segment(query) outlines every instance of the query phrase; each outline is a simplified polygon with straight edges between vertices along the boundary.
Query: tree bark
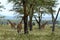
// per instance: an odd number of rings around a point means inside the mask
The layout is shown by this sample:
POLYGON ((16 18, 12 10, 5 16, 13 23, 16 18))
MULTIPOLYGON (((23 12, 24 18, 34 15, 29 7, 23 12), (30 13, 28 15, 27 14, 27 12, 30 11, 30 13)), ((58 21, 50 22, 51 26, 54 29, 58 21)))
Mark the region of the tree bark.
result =
POLYGON ((52 31, 53 33, 55 31, 55 27, 56 21, 57 20, 60 9, 59 9, 57 13, 56 17, 55 19, 52 12, 52 20, 53 24, 52 31))
POLYGON ((39 24, 39 29, 41 29, 41 19, 39 15, 39 22, 38 26, 39 24))
POLYGON ((30 20, 29 23, 30 21, 29 27, 30 25, 30 31, 32 31, 32 16, 30 16, 30 20))
POLYGON ((27 21, 28 20, 26 14, 27 16, 26 5, 26 0, 23 0, 23 4, 24 14, 24 34, 28 33, 27 21))
POLYGON ((52 24, 53 22, 52 26, 53 24, 52 28, 52 32, 54 32, 55 28, 55 20, 54 22, 55 19, 53 13, 52 14, 52 24))
POLYGON ((32 31, 32 20, 34 9, 33 8, 33 4, 30 4, 30 26, 29 24, 30 28, 30 31, 32 31))
POLYGON ((34 17, 39 26, 38 29, 41 29, 41 20, 39 15, 39 21, 35 18, 37 17, 34 17))
POLYGON ((53 22, 52 32, 56 31, 55 30, 55 22, 53 22))
POLYGON ((41 6, 40 8, 39 6, 39 15, 38 13, 39 17, 39 22, 38 26, 39 24, 39 29, 41 29, 41 23, 42 15, 42 11, 40 11, 41 6))
POLYGON ((38 24, 39 24, 39 22, 36 18, 34 15, 34 17, 35 19, 38 24))
POLYGON ((24 34, 28 33, 27 21, 27 17, 25 17, 24 20, 24 34))

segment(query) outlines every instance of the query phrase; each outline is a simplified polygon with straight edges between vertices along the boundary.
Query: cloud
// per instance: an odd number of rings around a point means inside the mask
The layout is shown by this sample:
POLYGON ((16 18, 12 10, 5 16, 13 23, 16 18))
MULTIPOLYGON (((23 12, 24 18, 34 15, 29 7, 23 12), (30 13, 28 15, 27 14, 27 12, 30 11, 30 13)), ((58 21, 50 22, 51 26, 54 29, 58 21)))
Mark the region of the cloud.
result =
POLYGON ((7 0, 0 0, 0 1, 2 5, 6 5, 7 4, 7 0))
POLYGON ((3 4, 5 9, 0 9, 3 11, 1 12, 0 13, 1 15, 6 16, 14 16, 13 13, 14 15, 14 11, 8 11, 13 8, 13 4, 12 3, 8 3, 7 5, 8 0, 0 0, 2 6, 3 4))

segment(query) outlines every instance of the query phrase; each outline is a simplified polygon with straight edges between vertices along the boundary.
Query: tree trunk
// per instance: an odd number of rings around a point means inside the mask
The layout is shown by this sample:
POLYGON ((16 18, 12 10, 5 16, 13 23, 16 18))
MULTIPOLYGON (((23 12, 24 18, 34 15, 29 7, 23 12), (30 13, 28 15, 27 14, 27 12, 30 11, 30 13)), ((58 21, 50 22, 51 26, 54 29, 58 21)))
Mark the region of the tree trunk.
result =
POLYGON ((53 33, 55 31, 55 27, 56 21, 58 17, 59 12, 60 8, 57 13, 56 17, 55 19, 52 13, 52 20, 53 24, 52 31, 53 33))
POLYGON ((55 30, 55 22, 53 22, 52 31, 53 33, 55 30))
POLYGON ((27 16, 26 5, 26 0, 23 0, 23 4, 24 12, 24 34, 28 33, 27 21, 28 20, 26 14, 27 16))
POLYGON ((38 24, 39 24, 39 22, 36 18, 34 15, 34 17, 35 19, 38 24))
POLYGON ((52 13, 52 23, 53 21, 52 32, 56 31, 55 30, 55 19, 52 13))
POLYGON ((28 33, 27 21, 27 17, 25 17, 24 20, 24 34, 28 33))
POLYGON ((30 20, 29 23, 30 21, 29 27, 30 25, 30 31, 32 31, 32 16, 30 16, 30 20))
POLYGON ((34 17, 39 26, 38 30, 39 29, 41 29, 41 20, 39 15, 39 21, 35 18, 37 17, 34 17))
POLYGON ((39 22, 38 26, 39 24, 39 29, 41 29, 41 19, 39 15, 39 22))
POLYGON ((30 4, 30 26, 29 24, 30 28, 30 31, 32 31, 32 20, 34 8, 33 10, 33 4, 30 4))
POLYGON ((39 15, 38 13, 39 17, 39 22, 38 26, 39 24, 39 29, 41 29, 41 23, 42 15, 42 11, 40 11, 41 6, 40 8, 39 6, 39 15))

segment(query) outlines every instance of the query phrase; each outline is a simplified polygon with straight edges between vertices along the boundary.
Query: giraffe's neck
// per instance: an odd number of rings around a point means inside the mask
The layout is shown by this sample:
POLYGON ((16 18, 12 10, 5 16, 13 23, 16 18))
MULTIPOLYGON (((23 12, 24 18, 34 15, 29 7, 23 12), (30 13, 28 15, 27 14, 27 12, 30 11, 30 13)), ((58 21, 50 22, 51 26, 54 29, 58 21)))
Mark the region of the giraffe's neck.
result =
POLYGON ((12 26, 13 24, 9 19, 8 21, 12 26))
POLYGON ((47 24, 47 22, 41 25, 43 25, 43 26, 47 24))

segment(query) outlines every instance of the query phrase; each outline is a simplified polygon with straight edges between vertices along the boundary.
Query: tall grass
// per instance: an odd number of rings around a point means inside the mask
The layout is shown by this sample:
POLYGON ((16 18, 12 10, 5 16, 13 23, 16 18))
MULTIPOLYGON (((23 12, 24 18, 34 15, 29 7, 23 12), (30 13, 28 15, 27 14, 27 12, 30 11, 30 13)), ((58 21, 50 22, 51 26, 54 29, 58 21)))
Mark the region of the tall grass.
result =
POLYGON ((29 31, 29 34, 24 34, 23 32, 23 28, 21 34, 18 34, 16 31, 16 29, 11 29, 9 25, 1 26, 0 24, 0 40, 60 40, 60 28, 55 27, 57 28, 55 28, 55 32, 56 33, 52 34, 51 29, 48 25, 44 28, 46 29, 40 30, 39 30, 37 25, 35 26, 33 26, 33 31, 29 31))

